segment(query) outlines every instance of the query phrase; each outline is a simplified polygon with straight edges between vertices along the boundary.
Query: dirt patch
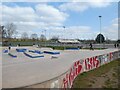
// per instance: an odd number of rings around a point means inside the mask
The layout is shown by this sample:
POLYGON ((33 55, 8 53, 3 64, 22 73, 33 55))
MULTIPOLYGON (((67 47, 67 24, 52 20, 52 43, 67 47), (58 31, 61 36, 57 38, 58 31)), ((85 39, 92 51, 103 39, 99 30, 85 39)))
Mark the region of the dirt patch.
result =
POLYGON ((92 81, 94 81, 94 84, 93 82, 91 87, 94 88, 118 88, 118 83, 117 85, 118 81, 118 77, 117 72, 116 73, 114 69, 116 68, 112 68, 110 71, 105 74, 104 74, 99 77, 93 77, 96 79, 92 81))

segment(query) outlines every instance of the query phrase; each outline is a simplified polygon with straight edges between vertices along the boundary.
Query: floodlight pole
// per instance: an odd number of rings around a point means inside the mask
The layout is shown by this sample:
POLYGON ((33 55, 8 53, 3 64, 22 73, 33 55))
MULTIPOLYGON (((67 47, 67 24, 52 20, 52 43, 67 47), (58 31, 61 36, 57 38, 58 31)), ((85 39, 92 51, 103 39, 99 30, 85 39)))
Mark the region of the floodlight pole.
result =
MULTIPOLYGON (((65 33, 65 26, 63 26, 64 32, 65 33)), ((64 42, 64 50, 65 50, 65 42, 64 42)), ((64 39, 65 39, 65 36, 64 36, 64 39)), ((65 35, 65 34, 64 34, 65 35)))
MULTIPOLYGON (((100 44, 102 44, 101 35, 101 20, 102 16, 99 16, 100 24, 100 44)), ((100 48, 101 50, 101 47, 100 48)))
POLYGON ((45 44, 45 48, 46 46, 46 41, 47 39, 46 34, 46 30, 44 30, 45 32, 45 39, 46 37, 45 44))

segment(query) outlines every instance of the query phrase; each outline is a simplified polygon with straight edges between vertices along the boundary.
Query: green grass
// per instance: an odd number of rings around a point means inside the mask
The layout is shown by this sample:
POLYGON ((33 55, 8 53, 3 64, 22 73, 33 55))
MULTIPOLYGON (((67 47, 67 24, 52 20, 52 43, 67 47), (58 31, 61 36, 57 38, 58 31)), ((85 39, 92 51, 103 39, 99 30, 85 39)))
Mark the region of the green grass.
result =
MULTIPOLYGON (((120 59, 116 60, 115 60, 98 68, 88 72, 85 72, 79 75, 78 76, 75 80, 73 84, 73 87, 71 88, 90 88, 91 87, 91 83, 96 83, 93 81, 88 80, 91 78, 98 77, 100 77, 102 75, 103 75, 108 72, 113 68, 118 66, 119 65, 120 67, 119 61, 120 63, 120 61, 117 60, 120 60, 120 59)), ((109 86, 105 87, 107 86, 103 86, 103 88, 111 88, 110 83, 109 85, 110 81, 109 78, 105 83, 109 86)))
MULTIPOLYGON (((94 48, 94 50, 103 50, 108 48, 94 48)), ((81 48, 84 49, 91 49, 89 48, 81 48)))
MULTIPOLYGON (((53 48, 55 50, 64 50, 64 46, 48 46, 46 47, 53 48)), ((65 46, 65 50, 67 48, 77 48, 74 46, 65 46)))
MULTIPOLYGON (((56 50, 64 50, 64 46, 46 46, 52 48, 56 50)), ((65 49, 70 48, 77 48, 77 46, 65 46, 65 49)), ((94 48, 94 50, 102 50, 107 48, 100 48, 102 49, 98 48, 94 48)), ((89 50, 91 48, 81 48, 84 49, 89 50)))

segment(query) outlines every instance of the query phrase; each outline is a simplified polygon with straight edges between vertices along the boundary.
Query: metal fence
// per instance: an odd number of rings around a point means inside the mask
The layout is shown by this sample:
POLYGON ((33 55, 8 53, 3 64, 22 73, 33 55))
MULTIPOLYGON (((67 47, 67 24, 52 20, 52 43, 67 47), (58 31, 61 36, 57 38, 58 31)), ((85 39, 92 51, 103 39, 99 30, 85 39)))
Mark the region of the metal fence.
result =
MULTIPOLYGON (((10 44, 13 46, 17 46, 19 44, 22 46, 30 46, 34 45, 47 46, 65 46, 68 47, 66 46, 78 47, 89 48, 90 47, 89 44, 82 44, 84 43, 76 44, 66 44, 55 42, 47 42, 33 41, 28 41, 30 42, 26 41, 28 42, 22 41, 18 41, 14 42, 3 42, 2 45, 4 46, 8 46, 10 44)), ((114 45, 115 44, 93 44, 93 48, 115 48, 114 45)))

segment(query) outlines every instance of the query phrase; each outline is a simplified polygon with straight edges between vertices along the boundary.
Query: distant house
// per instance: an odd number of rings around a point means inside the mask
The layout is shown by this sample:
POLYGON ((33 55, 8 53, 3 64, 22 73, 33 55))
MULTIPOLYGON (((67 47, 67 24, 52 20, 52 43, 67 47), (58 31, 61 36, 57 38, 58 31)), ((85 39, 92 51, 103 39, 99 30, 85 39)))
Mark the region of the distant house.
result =
POLYGON ((58 42, 60 43, 73 44, 77 44, 82 43, 76 39, 59 39, 58 42))

